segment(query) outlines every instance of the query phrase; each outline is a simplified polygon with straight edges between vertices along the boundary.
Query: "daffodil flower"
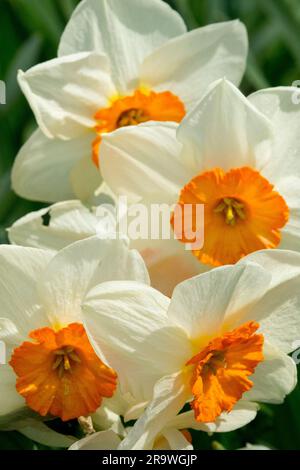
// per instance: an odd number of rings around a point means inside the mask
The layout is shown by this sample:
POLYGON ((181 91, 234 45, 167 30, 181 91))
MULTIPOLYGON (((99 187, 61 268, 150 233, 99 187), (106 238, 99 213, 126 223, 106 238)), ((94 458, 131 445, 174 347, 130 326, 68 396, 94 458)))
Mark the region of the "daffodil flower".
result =
MULTIPOLYGON (((185 264, 189 264, 195 274, 212 267, 235 263, 244 256, 261 249, 281 248, 299 251, 300 247, 299 229, 300 225, 299 205, 300 167, 298 130, 299 107, 294 104, 292 98, 295 89, 290 87, 263 90, 252 95, 248 99, 230 82, 224 79, 213 84, 204 98, 186 117, 180 125, 169 123, 151 123, 129 129, 122 129, 104 137, 102 145, 102 172, 105 180, 116 194, 128 196, 129 201, 142 203, 149 207, 154 204, 178 205, 183 211, 174 212, 171 223, 177 243, 172 245, 168 239, 161 244, 157 257, 162 262, 169 254, 171 246, 185 264), (181 245, 195 240, 189 240, 182 231, 183 225, 191 234, 204 229, 204 245, 190 250, 181 250, 181 245), (198 225, 193 212, 191 217, 184 218, 184 209, 189 205, 195 209, 199 204, 204 206, 204 224, 198 225)), ((151 239, 147 247, 151 249, 151 239)))
POLYGON ((120 445, 119 449, 150 449, 165 425, 179 413, 186 403, 190 402, 191 410, 177 419, 184 419, 179 428, 192 428, 214 433, 226 425, 227 431, 243 426, 256 417, 257 402, 281 403, 286 395, 295 387, 297 379, 295 362, 287 355, 295 349, 295 342, 300 336, 299 303, 300 254, 282 250, 266 250, 250 255, 233 266, 220 267, 185 281, 177 286, 165 314, 157 313, 157 328, 149 330, 149 318, 136 311, 132 317, 112 304, 110 314, 103 313, 103 300, 107 295, 101 287, 94 288, 82 307, 87 330, 93 339, 95 349, 100 357, 109 357, 111 366, 118 372, 124 393, 140 386, 144 391, 146 402, 149 395, 149 376, 162 375, 155 386, 148 408, 120 445))
POLYGON ((57 58, 36 66, 25 72, 19 71, 19 83, 35 115, 39 128, 22 148, 17 158, 12 175, 13 186, 16 192, 26 198, 51 202, 77 198, 88 200, 100 184, 101 152, 99 162, 99 147, 103 133, 111 132, 120 127, 135 125, 151 120, 180 122, 186 113, 201 97, 210 83, 224 75, 238 85, 244 72, 247 53, 247 35, 244 25, 237 21, 214 24, 188 32, 181 17, 164 2, 159 0, 83 0, 72 16, 61 38, 57 58))
MULTIPOLYGON (((59 417, 64 421, 94 413, 98 410, 104 397, 108 399, 115 394, 117 385, 117 374, 110 366, 108 360, 100 360, 95 353, 83 323, 81 305, 90 288, 97 285, 108 288, 106 299, 103 299, 103 312, 117 297, 120 310, 126 310, 130 316, 131 310, 145 308, 145 314, 151 307, 151 299, 157 297, 156 292, 148 286, 149 278, 144 264, 138 253, 128 249, 128 240, 102 240, 95 237, 73 244, 55 254, 51 251, 15 246, 0 246, 0 297, 1 301, 0 338, 6 343, 7 361, 6 365, 0 366, 0 424, 15 419, 26 406, 43 417, 59 417), (149 301, 145 307, 144 296, 149 301)), ((135 396, 137 401, 144 402, 144 397, 135 396)), ((158 310, 157 302, 152 300, 158 310)))

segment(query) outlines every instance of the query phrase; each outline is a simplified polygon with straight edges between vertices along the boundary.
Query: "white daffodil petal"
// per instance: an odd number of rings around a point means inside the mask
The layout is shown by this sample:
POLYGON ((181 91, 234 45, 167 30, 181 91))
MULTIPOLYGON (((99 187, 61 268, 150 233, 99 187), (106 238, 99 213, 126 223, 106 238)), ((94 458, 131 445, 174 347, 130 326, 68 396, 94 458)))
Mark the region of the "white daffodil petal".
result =
POLYGON ((21 149, 16 158, 12 171, 12 187, 18 195, 27 199, 48 202, 57 202, 63 200, 73 199, 75 195, 71 182, 70 174, 74 166, 85 156, 91 155, 91 146, 93 137, 92 133, 77 139, 66 141, 58 139, 49 139, 38 129, 25 144, 21 149))
POLYGON ((41 324, 47 324, 46 319, 40 308, 36 291, 36 283, 46 268, 52 257, 51 252, 30 248, 25 248, 16 246, 2 245, 0 248, 0 289, 1 307, 0 316, 12 322, 21 335, 26 338, 29 332, 41 326, 41 324))
POLYGON ((259 265, 272 275, 269 289, 274 289, 278 287, 282 284, 299 276, 300 264, 300 254, 286 250, 280 250, 276 249, 272 250, 268 249, 269 250, 262 250, 255 252, 240 260, 238 265, 241 265, 251 263, 259 265))
POLYGON ((76 164, 73 168, 70 176, 73 189, 76 196, 82 201, 88 203, 93 202, 94 197, 96 192, 99 188, 102 182, 102 178, 98 168, 94 164, 90 155, 87 155, 76 164))
POLYGON ((19 330, 13 321, 7 318, 0 318, 0 365, 8 361, 14 348, 18 345, 22 343, 24 339, 24 332, 20 331, 19 330))
POLYGON ((188 341, 181 329, 168 327, 166 313, 170 300, 157 291, 141 283, 127 282, 112 282, 102 284, 89 292, 83 306, 84 323, 95 349, 104 361, 109 363, 118 374, 122 393, 130 393, 139 403, 151 399, 154 385, 161 377, 177 370, 184 365, 185 356, 190 357, 191 353, 188 341))
POLYGON ((142 260, 136 253, 128 250, 128 240, 99 239, 97 236, 75 243, 63 249, 52 259, 40 280, 38 285, 40 298, 52 322, 60 324, 70 323, 80 318, 82 301, 90 288, 106 281, 122 279, 131 279, 132 275, 138 280, 149 282, 147 273, 142 260))
POLYGON ((192 445, 179 430, 174 428, 170 428, 163 431, 162 436, 166 439, 169 444, 171 450, 183 450, 187 451, 189 450, 193 450, 193 446, 192 445))
POLYGON ((73 444, 68 450, 116 450, 121 441, 120 437, 112 430, 106 430, 108 431, 103 431, 95 433, 80 440, 73 444))
POLYGON ((224 78, 212 85, 208 92, 198 105, 184 119, 178 129, 178 138, 184 145, 184 154, 188 154, 190 159, 194 159, 196 173, 218 167, 227 170, 237 167, 249 166, 261 170, 271 156, 272 128, 270 121, 249 102, 236 87, 224 78))
MULTIPOLYGON (((250 261, 260 264, 266 271, 272 274, 272 279, 265 294, 263 295, 247 309, 241 310, 237 323, 256 320, 260 325, 260 330, 271 343, 282 351, 289 353, 296 349, 295 341, 300 339, 300 320, 299 316, 300 300, 299 284, 300 282, 300 254, 282 250, 268 250, 255 253, 240 261, 238 265, 243 265, 250 261)), ((228 315, 228 321, 230 321, 230 315, 228 315)))
POLYGON ((249 101, 272 122, 274 133, 274 139, 272 151, 272 156, 267 165, 263 170, 264 175, 271 181, 276 184, 283 178, 290 176, 294 176, 300 178, 300 147, 299 124, 300 115, 299 98, 299 89, 292 87, 280 87, 261 90, 249 96, 249 101))
POLYGON ((264 361, 257 365, 254 374, 250 377, 254 384, 252 388, 243 395, 243 399, 247 400, 271 403, 282 403, 286 395, 292 391, 296 385, 297 381, 297 370, 295 362, 291 358, 269 343, 265 340, 264 349, 264 361))
POLYGON ((39 126, 48 138, 60 138, 64 139, 75 138, 85 134, 95 126, 94 114, 101 108, 108 106, 109 100, 116 92, 110 78, 108 60, 106 56, 94 53, 85 52, 51 60, 45 63, 37 65, 25 72, 20 71, 18 77, 21 88, 32 108, 39 126))
POLYGON ((240 428, 246 425, 254 419, 255 419, 259 406, 257 404, 248 402, 241 400, 235 406, 231 412, 227 413, 223 413, 218 417, 214 423, 199 423, 195 420, 194 411, 185 412, 178 415, 167 424, 178 429, 192 429, 210 433, 219 432, 229 432, 240 428))
POLYGON ((247 33, 244 25, 239 20, 214 24, 194 30, 170 41, 154 51, 151 55, 146 58, 141 69, 141 80, 150 87, 162 91, 169 90, 180 98, 189 109, 195 105, 205 93, 208 86, 216 80, 225 77, 239 86, 245 68, 248 46, 247 33))
POLYGON ((125 396, 121 392, 118 386, 112 398, 104 398, 100 406, 96 412, 91 415, 92 420, 94 428, 97 431, 112 429, 120 435, 124 435, 125 429, 122 423, 121 416, 124 416, 130 405, 125 396))
POLYGON ((300 280, 300 275, 289 282, 282 284, 266 294, 252 309, 248 314, 248 317, 252 317, 258 321, 260 325, 260 330, 264 336, 281 350, 286 353, 290 353, 296 348, 295 341, 300 339, 300 320, 299 316, 300 302, 300 294, 299 290, 300 280))
POLYGON ((124 421, 127 422, 132 420, 136 420, 142 415, 146 408, 148 403, 146 402, 142 402, 144 403, 139 403, 136 405, 134 405, 130 408, 128 410, 124 415, 124 421))
POLYGON ((245 426, 255 419, 258 411, 260 407, 255 403, 248 402, 244 400, 239 401, 230 413, 222 413, 217 419, 215 423, 202 423, 202 426, 192 426, 193 429, 198 429, 207 432, 211 433, 218 432, 230 432, 236 430, 245 426))
POLYGON ((104 179, 117 195, 126 195, 132 202, 137 202, 143 199, 155 203, 175 203, 180 189, 189 179, 188 175, 180 158, 181 145, 176 139, 177 123, 150 123, 143 125, 120 129, 112 134, 104 135, 101 147, 101 170, 104 179))
POLYGON ((13 244, 57 251, 77 241, 94 236, 97 231, 103 233, 109 233, 113 232, 115 227, 113 214, 103 207, 99 208, 99 217, 85 206, 79 201, 74 200, 55 204, 47 208, 27 214, 12 225, 8 231, 9 240, 13 244), (102 214, 100 218, 100 210, 101 208, 102 214))
POLYGON ((17 393, 15 385, 16 383, 16 377, 14 372, 12 368, 8 365, 1 365, 0 368, 1 379, 0 384, 0 394, 1 398, 0 403, 0 428, 2 423, 2 418, 10 414, 22 409, 25 405, 25 401, 23 397, 17 393))
POLYGON ((106 54, 110 60, 113 80, 119 92, 123 93, 136 86, 140 65, 146 56, 169 39, 184 33, 186 29, 181 17, 165 3, 160 0, 86 0, 81 2, 73 14, 62 36, 59 48, 59 55, 63 56, 80 51, 95 51, 106 54))
POLYGON ((224 316, 231 306, 235 312, 241 310, 253 302, 262 291, 265 292, 264 282, 269 283, 269 276, 261 267, 253 264, 221 267, 187 280, 177 286, 174 291, 168 313, 170 321, 184 329, 190 338, 197 339, 202 337, 206 338, 214 334, 219 334, 223 324, 224 316), (239 303, 234 299, 239 299, 239 303), (256 293, 256 286, 258 290, 256 293))
MULTIPOLYGON (((282 239, 279 248, 283 250, 290 250, 294 249, 295 251, 300 252, 300 239, 299 237, 300 229, 298 221, 299 219, 300 220, 300 209, 299 211, 299 218, 297 216, 297 220, 295 224, 289 223, 288 227, 282 230, 282 239)), ((299 183, 300 185, 300 180, 299 183)))
POLYGON ((300 177, 294 176, 289 176, 285 178, 284 177, 279 180, 276 186, 276 188, 279 192, 284 198, 288 206, 289 210, 289 217, 288 221, 286 225, 281 231, 282 238, 279 247, 281 249, 286 249, 300 252, 300 197, 299 193, 300 183, 300 177))
POLYGON ((120 450, 133 450, 152 449, 155 439, 161 432, 165 423, 169 422, 180 410, 184 405, 188 398, 188 393, 185 381, 185 376, 181 373, 178 373, 162 378, 155 386, 152 400, 145 412, 130 431, 127 436, 122 442, 119 447, 120 450))

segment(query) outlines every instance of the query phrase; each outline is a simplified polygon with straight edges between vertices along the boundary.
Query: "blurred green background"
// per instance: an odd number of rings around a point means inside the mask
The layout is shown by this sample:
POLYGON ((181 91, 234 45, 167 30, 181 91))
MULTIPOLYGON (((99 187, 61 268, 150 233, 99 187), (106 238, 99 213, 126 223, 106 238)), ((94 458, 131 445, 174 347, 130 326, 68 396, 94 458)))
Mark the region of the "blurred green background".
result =
MULTIPOLYGON (((78 0, 0 0, 0 79, 5 81, 7 89, 7 105, 0 105, 0 243, 6 242, 5 228, 21 216, 42 206, 18 198, 10 189, 10 170, 17 151, 31 133, 35 126, 33 116, 20 91, 16 79, 16 73, 19 68, 25 70, 37 63, 55 57, 59 39, 65 25, 78 0)), ((215 22, 238 18, 246 24, 250 41, 250 52, 247 70, 242 85, 242 90, 247 94, 257 89, 271 86, 290 85, 300 77, 300 0, 170 0, 167 2, 181 13, 190 29, 215 22)), ((246 427, 235 432, 209 437, 202 433, 194 434, 194 447, 208 449, 222 447, 234 449, 244 446, 246 442, 263 444, 279 449, 300 449, 300 385, 281 406, 263 406, 256 420, 246 427)), ((31 449, 44 448, 35 444, 17 432, 1 432, 0 437, 0 449, 31 449)))

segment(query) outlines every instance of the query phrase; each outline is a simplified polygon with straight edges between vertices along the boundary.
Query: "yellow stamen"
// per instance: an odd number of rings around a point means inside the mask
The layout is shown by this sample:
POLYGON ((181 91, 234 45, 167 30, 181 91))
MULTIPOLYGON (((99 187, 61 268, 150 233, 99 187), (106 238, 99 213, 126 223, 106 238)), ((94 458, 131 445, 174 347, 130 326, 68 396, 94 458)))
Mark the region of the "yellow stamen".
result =
POLYGON ((64 369, 67 371, 71 369, 71 365, 69 359, 67 355, 65 355, 64 358, 64 369))
POLYGON ((224 198, 218 205, 213 212, 218 213, 224 212, 226 224, 233 226, 235 225, 238 218, 245 220, 244 204, 243 204, 234 198, 224 198))
POLYGON ((70 371, 71 373, 72 365, 72 361, 78 364, 82 362, 79 356, 75 353, 74 348, 75 347, 69 346, 64 347, 64 348, 54 351, 54 355, 58 357, 54 361, 52 368, 54 370, 58 369, 58 373, 60 377, 61 378, 65 371, 70 371))

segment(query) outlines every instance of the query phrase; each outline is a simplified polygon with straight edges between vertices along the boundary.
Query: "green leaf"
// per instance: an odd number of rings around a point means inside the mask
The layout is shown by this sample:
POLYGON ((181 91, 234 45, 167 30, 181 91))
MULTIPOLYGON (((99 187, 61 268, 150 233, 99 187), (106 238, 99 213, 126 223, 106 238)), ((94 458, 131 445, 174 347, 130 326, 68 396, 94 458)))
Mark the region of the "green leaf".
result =
POLYGON ((39 32, 44 35, 51 44, 56 48, 64 26, 63 22, 52 0, 10 0, 20 21, 22 22, 29 32, 39 32))
POLYGON ((19 69, 26 70, 30 67, 36 64, 39 54, 41 50, 42 41, 40 36, 34 35, 29 38, 18 50, 10 65, 8 69, 5 77, 6 87, 6 106, 2 106, 0 109, 2 115, 8 113, 15 102, 21 95, 21 91, 17 82, 17 73, 19 69))
POLYGON ((58 3, 61 10, 64 15, 65 19, 68 20, 76 7, 78 3, 78 1, 76 0, 58 0, 58 3))

